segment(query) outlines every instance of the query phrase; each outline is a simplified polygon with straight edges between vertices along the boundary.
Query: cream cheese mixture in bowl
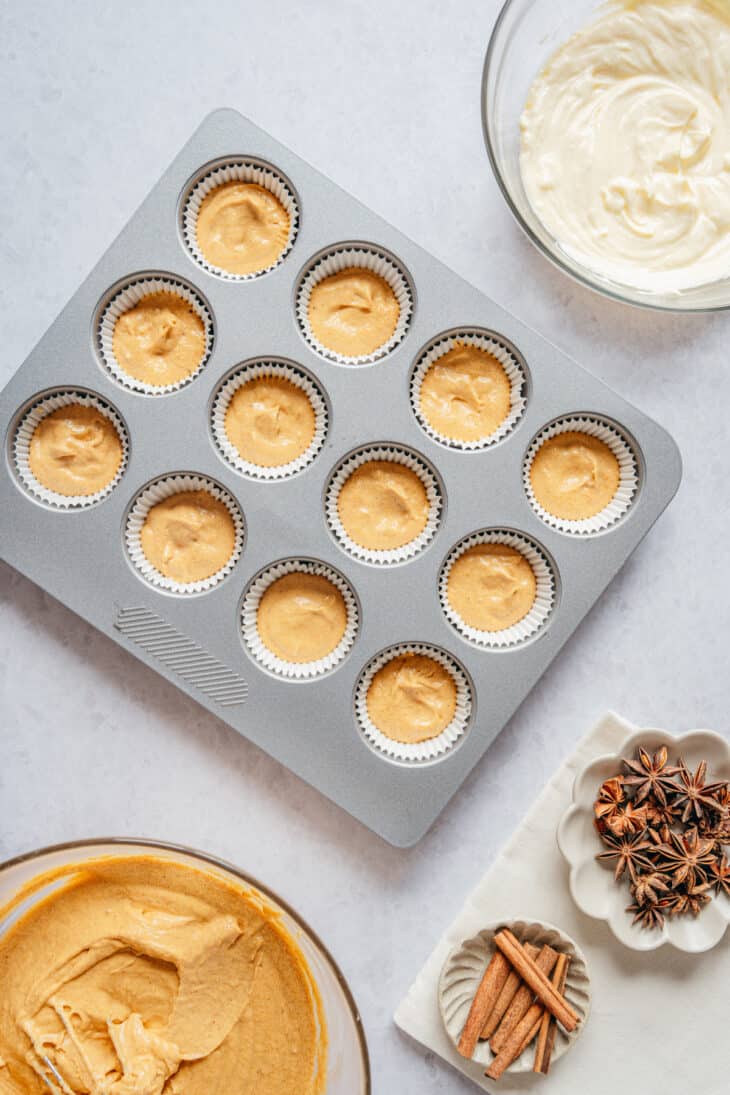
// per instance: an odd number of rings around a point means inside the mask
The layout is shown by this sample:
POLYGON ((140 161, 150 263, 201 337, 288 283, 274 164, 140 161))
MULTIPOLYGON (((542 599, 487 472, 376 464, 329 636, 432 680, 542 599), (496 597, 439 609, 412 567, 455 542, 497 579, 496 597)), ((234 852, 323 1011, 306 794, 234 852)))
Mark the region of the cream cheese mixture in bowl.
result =
POLYGON ((618 299, 664 310, 707 311, 730 307, 730 0, 507 0, 493 31, 484 66, 482 108, 486 145, 495 175, 513 213, 529 237, 554 263, 581 282, 618 299))
POLYGON ((3 1095, 80 1095, 91 1091, 100 1095, 233 1095, 244 1091, 264 1095, 366 1095, 371 1091, 367 1049, 361 1021, 346 982, 324 946, 304 921, 275 895, 231 865, 191 849, 149 841, 110 838, 55 846, 0 864, 0 1091, 3 1095))

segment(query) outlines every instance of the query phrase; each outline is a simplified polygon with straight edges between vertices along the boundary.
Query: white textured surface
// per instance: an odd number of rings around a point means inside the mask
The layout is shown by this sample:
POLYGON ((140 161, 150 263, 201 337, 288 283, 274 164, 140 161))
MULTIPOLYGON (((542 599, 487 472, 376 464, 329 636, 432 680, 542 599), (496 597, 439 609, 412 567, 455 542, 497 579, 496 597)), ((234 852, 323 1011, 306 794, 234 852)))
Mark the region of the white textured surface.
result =
POLYGON ((168 0, 118 5, 1 2, 0 61, 1 140, 0 273, 3 378, 14 371, 207 111, 222 104, 238 108, 481 288, 529 321, 671 430, 683 451, 686 476, 678 497, 485 758, 430 835, 411 852, 391 849, 17 574, 2 570, 0 785, 0 858, 52 841, 103 833, 135 833, 191 843, 234 860, 285 895, 326 939, 351 981, 368 1030, 377 1092, 401 1095, 472 1091, 469 1084, 411 1046, 392 1026, 391 1013, 438 938, 554 769, 601 711, 613 706, 635 722, 677 729, 706 725, 728 735, 730 600, 726 579, 730 502, 727 489, 728 409, 730 405, 729 317, 659 317, 603 301, 555 272, 517 232, 491 177, 482 144, 479 111, 480 68, 498 0, 300 2, 180 4, 168 0))

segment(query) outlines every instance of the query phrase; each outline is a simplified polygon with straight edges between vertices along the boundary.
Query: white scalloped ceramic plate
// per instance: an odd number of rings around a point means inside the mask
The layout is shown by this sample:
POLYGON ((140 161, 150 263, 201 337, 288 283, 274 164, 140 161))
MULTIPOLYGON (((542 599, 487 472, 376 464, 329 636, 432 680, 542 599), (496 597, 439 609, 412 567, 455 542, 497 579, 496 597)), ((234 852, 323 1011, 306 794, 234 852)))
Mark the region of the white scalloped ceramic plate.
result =
POLYGON ((574 783, 572 804, 563 816, 557 830, 557 843, 570 868, 569 888, 576 905, 588 916, 605 921, 617 939, 626 946, 636 951, 651 951, 667 943, 682 951, 696 953, 707 951, 720 942, 730 922, 730 900, 723 895, 716 896, 697 918, 681 917, 666 922, 661 930, 648 930, 632 923, 632 918, 625 910, 632 900, 627 885, 614 883, 612 872, 594 859, 601 848, 593 823, 593 804, 601 783, 619 772, 621 757, 631 757, 640 745, 651 752, 665 744, 673 761, 680 755, 693 771, 703 758, 708 761, 708 779, 730 779, 730 744, 718 734, 704 730, 697 730, 675 737, 664 730, 639 730, 624 743, 620 753, 598 757, 579 773, 574 783))
MULTIPOLYGON (((582 1032, 590 1011, 591 994, 586 962, 582 952, 572 939, 553 925, 545 922, 517 920, 509 922, 501 921, 488 925, 475 936, 452 950, 443 966, 438 989, 439 1006, 444 1025, 456 1049, 475 994, 494 951, 493 939, 498 930, 507 927, 521 943, 528 942, 538 946, 547 944, 571 956, 566 985, 565 996, 582 1021, 570 1035, 558 1024, 552 1059, 553 1063, 564 1055, 582 1032)), ((534 1042, 513 1063, 506 1072, 511 1074, 532 1072, 534 1057, 534 1042)), ((479 1041, 472 1060, 486 1068, 494 1058, 487 1042, 479 1041)))

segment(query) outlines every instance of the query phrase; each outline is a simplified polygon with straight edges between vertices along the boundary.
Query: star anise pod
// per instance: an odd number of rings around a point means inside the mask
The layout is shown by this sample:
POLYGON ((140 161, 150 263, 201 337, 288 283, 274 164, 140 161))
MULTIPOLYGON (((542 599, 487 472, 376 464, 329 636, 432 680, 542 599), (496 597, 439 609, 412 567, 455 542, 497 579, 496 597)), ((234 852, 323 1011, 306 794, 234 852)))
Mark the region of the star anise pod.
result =
POLYGON ((594 814, 597 822, 607 821, 611 818, 625 798, 622 782, 619 776, 604 782, 601 786, 596 800, 594 804, 594 814))
POLYGON ((677 809, 676 805, 672 802, 660 803, 651 797, 645 804, 647 817, 647 822, 648 826, 657 830, 670 829, 675 825, 681 811, 677 809))
POLYGON ((643 833, 647 826, 647 815, 645 806, 636 807, 632 802, 627 802, 624 806, 616 808, 612 815, 606 819, 606 823, 611 832, 619 836, 629 833, 643 833))
POLYGON ((671 834, 671 830, 666 830, 668 835, 665 841, 661 831, 656 829, 648 828, 645 833, 645 837, 651 843, 651 850, 650 855, 654 855, 666 844, 670 842, 671 834))
POLYGON ((726 845, 730 844, 730 809, 722 818, 715 829, 714 838, 719 845, 726 845))
POLYGON ((676 892, 667 898, 665 904, 665 915, 671 918, 684 915, 689 911, 689 894, 682 892, 676 892))
POLYGON ((730 807, 730 781, 725 781, 718 784, 718 789, 715 796, 719 807, 723 810, 730 807))
POLYGON ((730 844, 730 783, 720 784, 720 788, 716 793, 717 805, 716 810, 707 816, 699 823, 701 831, 721 844, 730 844))
POLYGON ((652 839, 657 843, 668 843, 670 839, 671 823, 666 820, 669 815, 670 805, 664 806, 657 804, 653 801, 647 800, 642 808, 646 809, 647 829, 647 837, 652 839))
POLYGON ((717 782, 713 784, 706 784, 705 779, 707 768, 707 762, 702 760, 693 774, 680 759, 678 779, 676 789, 678 793, 674 803, 682 809, 681 819, 685 824, 693 817, 698 821, 704 818, 706 811, 717 811, 720 807, 717 795, 724 794, 725 781, 717 782))
POLYGON ((637 760, 623 760, 628 773, 623 779, 624 786, 634 787, 636 791, 635 800, 638 804, 645 800, 649 795, 653 795, 656 801, 663 804, 667 802, 667 796, 675 793, 677 788, 672 778, 681 772, 677 766, 667 766, 668 751, 666 747, 663 746, 652 755, 642 748, 637 750, 637 760))
POLYGON ((642 927, 652 930, 660 929, 664 926, 665 908, 664 900, 643 905, 635 903, 627 907, 626 911, 633 914, 633 919, 632 923, 640 923, 642 927))
POLYGON ((633 882, 639 872, 652 869, 652 864, 646 853, 653 848, 651 843, 643 838, 642 834, 628 834, 621 836, 606 834, 603 838, 607 850, 597 855, 597 860, 614 866, 614 876, 616 881, 620 880, 627 869, 633 882))
POLYGON ((675 888, 685 884, 692 889, 707 880, 707 871, 715 859, 714 842, 700 837, 697 829, 693 827, 683 834, 670 833, 670 843, 660 845, 656 849, 660 870, 672 872, 672 881, 675 888))
POLYGON ((623 802, 625 798, 625 794, 623 788, 623 782, 621 776, 615 776, 604 781, 601 785, 598 792, 597 801, 602 802, 610 802, 616 804, 623 802))
POLYGON ((687 910, 687 894, 680 892, 671 894, 666 900, 665 907, 665 915, 671 918, 683 915, 687 910))
POLYGON ((702 836, 706 838, 714 841, 719 845, 725 845, 730 844, 730 811, 726 812, 723 811, 712 818, 706 817, 699 822, 699 830, 702 836))
POLYGON ((669 876, 659 871, 652 869, 645 873, 638 874, 635 881, 631 886, 631 890, 639 906, 655 904, 660 900, 661 896, 670 893, 669 876))
POLYGON ((704 907, 710 902, 711 898, 709 894, 693 891, 688 897, 688 911, 693 917, 697 917, 704 907))
POLYGON ((687 892, 678 892, 671 895, 665 900, 665 909, 666 915, 672 918, 685 915, 691 915, 696 918, 702 910, 711 900, 710 896, 701 888, 696 888, 687 892))
POLYGON ((694 888, 693 893, 704 892, 713 889, 718 895, 723 893, 730 898, 730 864, 723 854, 715 859, 713 863, 709 866, 707 874, 707 881, 701 885, 694 888))

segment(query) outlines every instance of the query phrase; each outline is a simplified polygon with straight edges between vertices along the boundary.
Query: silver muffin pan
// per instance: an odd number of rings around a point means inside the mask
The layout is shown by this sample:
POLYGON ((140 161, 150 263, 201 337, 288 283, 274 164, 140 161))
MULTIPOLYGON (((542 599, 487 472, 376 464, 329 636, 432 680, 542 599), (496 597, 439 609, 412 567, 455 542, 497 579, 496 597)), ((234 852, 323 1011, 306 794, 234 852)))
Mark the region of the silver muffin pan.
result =
POLYGON ((557 349, 239 114, 220 109, 207 117, 0 396, 5 455, 0 486, 2 556, 39 585, 396 846, 410 846, 423 835, 672 497, 682 476, 678 449, 665 431, 557 349), (226 580, 197 595, 177 595, 147 583, 124 551, 124 526, 130 506, 144 485, 163 476, 184 473, 210 478, 235 497, 244 516, 245 538, 241 555, 226 580), (345 656, 329 671, 311 679, 283 679, 253 658, 242 637, 241 611, 244 594, 254 577, 277 561, 301 557, 331 567, 348 581, 358 602, 358 634, 345 656), (327 404, 327 434, 314 459, 292 477, 266 481, 244 475, 225 459, 212 437, 212 402, 223 378, 242 363, 258 359, 288 362, 315 378, 327 404), (344 550, 325 520, 326 487, 336 466, 363 446, 391 444, 412 451, 436 472, 442 494, 438 530, 422 551, 397 565, 375 565, 344 550), (296 314, 299 281, 331 246, 360 244, 393 256, 408 275, 413 307, 407 331, 390 353, 370 364, 349 366, 327 359, 308 343, 296 314), (297 233, 285 258, 261 277, 228 280, 196 262, 183 237, 183 201, 204 168, 228 160, 271 165, 292 187, 298 210, 297 233), (509 435, 487 448, 465 453, 429 436, 416 419, 410 401, 411 376, 425 348, 450 332, 476 328, 512 347, 525 374, 525 407, 509 435), (593 416, 614 425, 632 448, 640 484, 627 514, 601 534, 575 537, 548 526, 530 506, 521 477, 531 439, 549 423, 569 415, 593 416), (356 720, 355 693, 360 675, 381 650, 405 644, 437 647, 460 666, 473 696, 468 725, 453 746, 436 758, 416 763, 395 759, 372 747, 356 720), (58 389, 93 393, 115 410, 130 436, 127 468, 113 491, 92 506, 63 510, 29 491, 14 467, 13 443, 18 423, 36 399, 58 389), (109 371, 99 350, 97 323, 114 290, 134 275, 178 278, 199 295, 212 316, 212 343, 207 361, 194 379, 168 394, 152 396, 128 388, 109 371), (554 601, 547 620, 523 641, 500 649, 482 649, 452 627, 439 602, 439 574, 452 549, 469 535, 487 529, 509 530, 535 542, 553 570, 554 601))

